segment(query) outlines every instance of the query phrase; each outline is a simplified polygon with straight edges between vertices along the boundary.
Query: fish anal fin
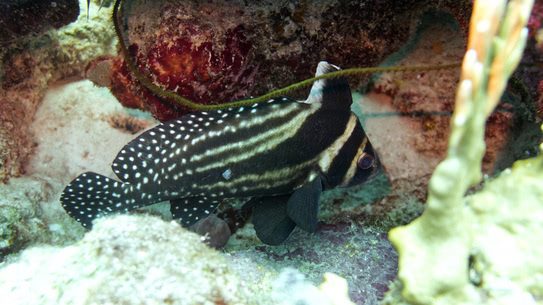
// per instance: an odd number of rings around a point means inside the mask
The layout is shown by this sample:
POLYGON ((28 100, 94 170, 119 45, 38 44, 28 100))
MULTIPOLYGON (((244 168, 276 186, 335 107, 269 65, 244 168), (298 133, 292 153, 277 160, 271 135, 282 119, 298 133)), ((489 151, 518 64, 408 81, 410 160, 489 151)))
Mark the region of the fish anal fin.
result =
POLYGON ((294 192, 289 199, 287 205, 287 214, 298 227, 308 232, 314 232, 317 227, 318 216, 320 196, 322 192, 322 185, 321 178, 318 177, 308 182, 303 185, 294 192))
POLYGON ((172 218, 178 220, 183 227, 189 227, 197 222, 202 219, 210 215, 216 208, 220 202, 220 201, 214 198, 212 199, 205 197, 189 197, 185 198, 179 198, 170 200, 170 210, 172 214, 172 218))
POLYGON ((261 197, 252 199, 246 204, 254 206, 253 217, 253 223, 257 236, 263 243, 271 245, 278 245, 284 242, 290 235, 296 225, 287 215, 287 202, 290 196, 290 195, 283 196, 261 197))

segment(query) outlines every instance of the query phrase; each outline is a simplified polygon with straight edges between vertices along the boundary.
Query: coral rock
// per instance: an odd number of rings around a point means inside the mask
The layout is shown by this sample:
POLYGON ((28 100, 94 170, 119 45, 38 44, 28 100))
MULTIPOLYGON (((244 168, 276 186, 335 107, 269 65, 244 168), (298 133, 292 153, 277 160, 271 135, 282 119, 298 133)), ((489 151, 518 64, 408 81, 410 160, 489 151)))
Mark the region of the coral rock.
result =
MULTIPOLYGON (((347 68, 376 65, 404 44, 416 28, 419 15, 437 8, 447 11, 455 17, 461 25, 465 25, 470 12, 471 1, 442 1, 438 4, 433 1, 366 1, 362 3, 355 1, 324 2, 315 0, 299 1, 292 5, 282 2, 212 1, 201 1, 181 2, 169 0, 151 2, 137 1, 123 11, 127 29, 124 36, 129 42, 132 61, 136 61, 139 70, 157 86, 201 104, 218 104, 254 95, 260 95, 313 76, 314 68, 319 61, 326 60, 347 68)), ((156 118, 163 121, 185 114, 190 109, 185 109, 174 102, 161 100, 151 94, 136 81, 125 81, 131 78, 126 74, 123 78, 113 76, 113 93, 125 105, 133 105, 132 98, 126 95, 126 88, 133 88, 143 104, 140 108, 151 111, 156 118)), ((353 88, 359 88, 362 82, 355 80, 353 88)), ((128 73, 122 64, 115 69, 128 73)))
POLYGON ((8 44, 22 38, 46 31, 52 28, 59 28, 76 20, 79 14, 79 1, 75 0, 57 0, 53 1, 47 0, 8 0, 0 2, 0 45, 4 44, 8 44))
POLYGON ((205 246, 201 241, 201 237, 185 230, 175 223, 167 223, 155 217, 145 216, 119 216, 96 221, 94 229, 75 245, 64 248, 40 247, 25 251, 19 261, 0 269, 0 292, 4 304, 140 304, 144 302, 148 304, 253 304, 258 303, 250 299, 247 287, 229 268, 219 253, 205 246))

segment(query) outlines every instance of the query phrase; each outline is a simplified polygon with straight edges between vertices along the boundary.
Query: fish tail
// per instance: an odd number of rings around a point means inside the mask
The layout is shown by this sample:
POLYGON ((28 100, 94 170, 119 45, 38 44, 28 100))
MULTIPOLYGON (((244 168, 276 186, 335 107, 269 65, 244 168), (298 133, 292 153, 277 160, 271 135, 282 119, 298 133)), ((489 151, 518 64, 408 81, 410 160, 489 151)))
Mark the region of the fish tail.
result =
POLYGON ((92 222, 95 218, 118 212, 125 212, 140 207, 136 202, 138 202, 137 193, 131 184, 118 181, 109 178, 102 175, 91 172, 86 172, 74 179, 62 192, 60 200, 63 207, 70 216, 78 221, 86 228, 92 228, 92 222))

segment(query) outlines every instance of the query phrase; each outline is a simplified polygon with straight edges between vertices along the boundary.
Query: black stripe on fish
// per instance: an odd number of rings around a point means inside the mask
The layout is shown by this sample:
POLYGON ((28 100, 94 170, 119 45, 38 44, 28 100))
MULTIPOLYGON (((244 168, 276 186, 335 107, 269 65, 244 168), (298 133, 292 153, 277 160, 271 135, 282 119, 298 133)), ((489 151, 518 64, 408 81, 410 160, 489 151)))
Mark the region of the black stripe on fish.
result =
MULTIPOLYGON (((346 78, 336 78, 315 81, 307 101, 297 101, 287 98, 279 98, 246 107, 206 112, 196 112, 159 125, 147 131, 129 143, 119 152, 112 165, 113 171, 122 181, 117 181, 92 173, 83 174, 67 186, 61 197, 62 204, 69 214, 88 228, 95 217, 115 212, 122 212, 161 201, 171 200, 171 210, 174 218, 180 218, 183 225, 188 226, 211 213, 221 198, 242 197, 265 197, 270 199, 252 202, 277 202, 282 205, 288 205, 287 214, 273 219, 290 218, 300 227, 310 231, 315 229, 322 181, 324 187, 348 185, 359 175, 358 160, 365 154, 375 154, 365 149, 369 143, 355 115, 350 111, 351 93, 346 78), (113 194, 104 192, 105 188, 116 190, 113 194)), ((275 224, 274 230, 266 230, 259 226, 261 239, 275 242, 284 240, 290 232, 291 228, 282 229, 275 224), (283 235, 276 238, 265 235, 274 233, 283 235)), ((317 70, 317 75, 337 70, 334 66, 321 62, 317 70)), ((377 165, 369 169, 373 172, 364 176, 369 179, 380 169, 377 165)), ((259 209, 260 213, 266 213, 267 209, 259 209)))
MULTIPOLYGON (((331 184, 326 185, 327 188, 334 188, 341 185, 349 171, 353 166, 353 161, 359 152, 359 149, 365 151, 363 150, 371 149, 371 145, 370 145, 359 121, 356 119, 353 129, 347 129, 352 131, 341 145, 336 151, 336 154, 328 168, 324 169, 323 170, 327 179, 325 180, 331 184)), ((353 167, 357 166, 356 161, 353 167)))

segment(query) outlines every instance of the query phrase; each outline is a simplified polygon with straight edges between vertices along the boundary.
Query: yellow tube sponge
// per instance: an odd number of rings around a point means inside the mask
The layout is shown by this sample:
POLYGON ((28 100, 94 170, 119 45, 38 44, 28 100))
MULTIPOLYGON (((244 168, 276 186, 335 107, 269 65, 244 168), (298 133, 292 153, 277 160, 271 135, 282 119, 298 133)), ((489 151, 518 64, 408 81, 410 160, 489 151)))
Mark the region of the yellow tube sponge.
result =
POLYGON ((462 73, 457 93, 454 113, 451 122, 451 131, 446 159, 438 165, 430 180, 427 203, 423 215, 408 225, 390 230, 390 239, 399 252, 399 277, 403 284, 403 294, 407 301, 416 304, 473 304, 479 295, 469 278, 470 257, 474 240, 471 228, 474 222, 474 213, 466 208, 464 196, 469 187, 478 183, 481 179, 481 163, 485 148, 484 137, 484 127, 486 120, 500 99, 508 79, 520 60, 525 45, 527 34, 526 24, 533 4, 532 0, 512 0, 507 5, 505 0, 476 0, 471 18, 468 48, 462 66, 462 73))

